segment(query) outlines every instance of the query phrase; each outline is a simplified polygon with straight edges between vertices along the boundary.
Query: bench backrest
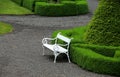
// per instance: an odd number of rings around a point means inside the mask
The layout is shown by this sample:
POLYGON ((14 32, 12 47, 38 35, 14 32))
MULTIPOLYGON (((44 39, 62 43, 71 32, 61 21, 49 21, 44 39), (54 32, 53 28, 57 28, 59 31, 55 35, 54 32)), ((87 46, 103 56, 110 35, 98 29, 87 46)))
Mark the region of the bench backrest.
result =
POLYGON ((71 40, 71 39, 64 36, 59 33, 61 32, 59 32, 56 37, 57 38, 64 41, 65 42, 69 44, 70 44, 71 40))

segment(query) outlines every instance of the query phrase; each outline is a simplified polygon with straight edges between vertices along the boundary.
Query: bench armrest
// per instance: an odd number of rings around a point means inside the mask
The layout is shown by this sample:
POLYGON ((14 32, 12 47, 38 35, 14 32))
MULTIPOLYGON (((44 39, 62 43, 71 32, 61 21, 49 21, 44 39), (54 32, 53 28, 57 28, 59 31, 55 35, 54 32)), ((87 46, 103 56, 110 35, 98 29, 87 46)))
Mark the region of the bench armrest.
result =
POLYGON ((52 40, 56 40, 56 38, 43 38, 42 42, 43 44, 47 44, 49 39, 51 41, 52 40))

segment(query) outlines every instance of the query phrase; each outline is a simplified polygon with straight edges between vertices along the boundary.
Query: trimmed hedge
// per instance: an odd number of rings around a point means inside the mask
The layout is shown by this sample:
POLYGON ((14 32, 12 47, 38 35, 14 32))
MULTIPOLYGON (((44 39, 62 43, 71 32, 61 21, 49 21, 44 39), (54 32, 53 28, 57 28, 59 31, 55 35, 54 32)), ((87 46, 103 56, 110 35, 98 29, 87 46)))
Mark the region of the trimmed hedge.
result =
POLYGON ((114 57, 116 50, 119 50, 120 48, 111 46, 102 46, 96 45, 92 44, 94 45, 90 44, 77 44, 74 46, 78 46, 82 48, 90 49, 95 52, 102 55, 110 57, 114 57))
POLYGON ((60 4, 49 3, 41 2, 37 2, 35 8, 35 13, 40 15, 43 16, 59 16, 57 15, 62 16, 63 12, 60 10, 62 10, 62 6, 64 5, 60 4))
POLYGON ((23 0, 11 0, 14 2, 20 5, 24 4, 23 3, 23 0))
POLYGON ((73 1, 64 1, 59 4, 50 3, 40 2, 36 2, 35 7, 35 13, 43 16, 66 16, 75 15, 84 14, 88 13, 88 9, 87 2, 85 1, 81 1, 77 2, 73 1))
POLYGON ((117 50, 115 53, 114 57, 117 58, 119 58, 120 60, 120 50, 117 50))
POLYGON ((72 61, 77 64, 83 68, 87 69, 88 70, 92 70, 90 71, 106 74, 115 75, 120 76, 120 66, 119 68, 120 64, 120 59, 116 58, 107 57, 103 55, 99 54, 95 52, 90 49, 81 48, 78 46, 76 46, 72 45, 71 48, 70 52, 70 56, 72 61))
POLYGON ((77 1, 76 3, 77 7, 77 11, 78 15, 81 14, 89 13, 88 12, 88 6, 87 2, 83 0, 84 1, 77 1))
POLYGON ((75 1, 63 1, 62 3, 63 5, 61 9, 60 9, 63 13, 64 16, 71 15, 78 15, 77 12, 77 6, 75 1))
POLYGON ((76 0, 78 1, 74 0, 61 0, 59 4, 57 3, 51 2, 47 0, 12 0, 15 2, 21 5, 22 5, 27 8, 33 11, 35 11, 35 13, 43 16, 68 16, 77 15, 84 14, 88 13, 88 8, 87 1, 85 0, 76 0))
POLYGON ((36 1, 37 2, 46 2, 48 0, 24 0, 23 2, 23 6, 33 11, 34 11, 36 1))
POLYGON ((86 37, 85 38, 86 42, 87 42, 91 44, 107 45, 118 46, 120 45, 120 0, 100 0, 99 5, 96 11, 94 16, 89 24, 89 27, 86 33, 86 37))

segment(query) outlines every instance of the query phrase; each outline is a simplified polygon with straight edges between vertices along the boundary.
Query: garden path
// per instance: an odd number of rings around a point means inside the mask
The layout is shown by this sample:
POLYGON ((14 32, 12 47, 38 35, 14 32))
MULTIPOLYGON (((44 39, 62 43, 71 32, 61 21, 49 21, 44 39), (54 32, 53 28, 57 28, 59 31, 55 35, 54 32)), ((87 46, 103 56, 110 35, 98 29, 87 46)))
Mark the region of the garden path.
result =
POLYGON ((53 31, 60 29, 66 29, 81 25, 86 25, 89 21, 91 17, 92 16, 88 14, 86 15, 77 16, 63 17, 43 17, 35 15, 21 16, 0 16, 0 21, 3 21, 11 24, 15 27, 14 32, 10 33, 6 35, 1 35, 0 38, 0 77, 113 77, 106 75, 98 74, 91 72, 85 70, 72 63, 68 63, 64 55, 62 58, 61 56, 58 58, 57 63, 54 64, 53 61, 54 56, 51 54, 53 53, 48 50, 46 50, 46 56, 42 56, 42 45, 41 41, 44 36, 50 37, 53 31))

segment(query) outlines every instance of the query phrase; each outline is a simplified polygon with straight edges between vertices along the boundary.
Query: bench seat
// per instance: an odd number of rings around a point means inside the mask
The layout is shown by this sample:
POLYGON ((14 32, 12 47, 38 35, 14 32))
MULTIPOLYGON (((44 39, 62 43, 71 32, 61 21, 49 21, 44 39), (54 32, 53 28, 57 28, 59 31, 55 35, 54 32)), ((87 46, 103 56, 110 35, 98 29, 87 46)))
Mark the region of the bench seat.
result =
POLYGON ((42 45, 49 49, 53 51, 56 50, 54 49, 56 45, 57 47, 56 48, 59 53, 64 53, 68 52, 68 50, 58 45, 53 44, 55 45, 49 44, 44 44, 42 45))

